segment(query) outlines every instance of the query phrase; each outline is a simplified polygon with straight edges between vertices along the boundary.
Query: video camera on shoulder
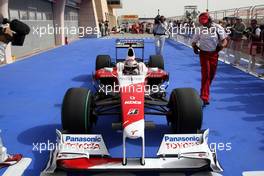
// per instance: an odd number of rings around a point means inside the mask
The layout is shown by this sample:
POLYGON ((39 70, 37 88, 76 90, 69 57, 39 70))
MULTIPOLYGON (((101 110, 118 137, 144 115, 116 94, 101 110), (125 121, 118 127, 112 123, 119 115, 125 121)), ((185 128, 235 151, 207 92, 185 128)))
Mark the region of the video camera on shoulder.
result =
POLYGON ((161 23, 161 19, 160 10, 158 8, 158 14, 155 18, 154 20, 154 24, 160 24, 161 23))
POLYGON ((163 21, 161 19, 162 17, 164 22, 166 19, 165 17, 160 15, 159 11, 158 9, 158 14, 155 18, 154 20, 154 24, 159 24, 163 21))
POLYGON ((160 24, 161 21, 160 18, 162 16, 158 15, 157 15, 154 20, 155 25, 156 24, 160 24))
POLYGON ((28 35, 30 32, 30 27, 26 24, 16 19, 9 21, 8 19, 4 18, 1 24, 0 31, 0 35, 5 37, 7 43, 11 42, 13 46, 23 46, 26 35, 28 35), (7 30, 11 30, 12 32, 12 34, 8 33, 7 30), (11 29, 8 29, 9 28, 11 29))

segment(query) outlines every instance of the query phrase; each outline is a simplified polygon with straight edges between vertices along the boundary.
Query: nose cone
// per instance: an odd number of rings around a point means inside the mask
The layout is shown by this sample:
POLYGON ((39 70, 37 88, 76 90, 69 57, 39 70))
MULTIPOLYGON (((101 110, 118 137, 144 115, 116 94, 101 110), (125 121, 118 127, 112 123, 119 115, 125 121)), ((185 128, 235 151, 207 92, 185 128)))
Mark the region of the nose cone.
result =
POLYGON ((131 124, 130 124, 124 128, 124 135, 129 138, 132 139, 136 139, 144 136, 144 129, 145 127, 144 120, 140 120, 140 121, 135 122, 131 124))

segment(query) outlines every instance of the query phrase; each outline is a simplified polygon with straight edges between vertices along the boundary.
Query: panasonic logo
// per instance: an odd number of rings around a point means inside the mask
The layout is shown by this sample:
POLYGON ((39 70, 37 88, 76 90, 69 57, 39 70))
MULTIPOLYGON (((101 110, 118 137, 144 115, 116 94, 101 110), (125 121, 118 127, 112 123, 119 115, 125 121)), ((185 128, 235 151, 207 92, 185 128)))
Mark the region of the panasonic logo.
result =
POLYGON ((101 142, 101 138, 99 137, 78 137, 66 136, 66 142, 101 142))
POLYGON ((125 104, 129 105, 134 104, 136 104, 139 105, 143 103, 140 101, 125 101, 125 104))
POLYGON ((173 137, 165 136, 164 138, 165 142, 189 142, 187 141, 192 142, 196 142, 200 141, 200 138, 198 137, 192 136, 194 137, 173 137))

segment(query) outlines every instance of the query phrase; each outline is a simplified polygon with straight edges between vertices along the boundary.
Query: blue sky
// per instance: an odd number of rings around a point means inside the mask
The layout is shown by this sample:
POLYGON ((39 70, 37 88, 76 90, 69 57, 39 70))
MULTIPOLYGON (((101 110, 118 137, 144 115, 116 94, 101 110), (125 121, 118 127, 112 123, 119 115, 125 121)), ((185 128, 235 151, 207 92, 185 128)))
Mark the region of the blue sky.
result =
MULTIPOLYGON (((160 9, 161 13, 162 14, 168 17, 173 16, 182 15, 184 10, 184 6, 187 5, 198 5, 198 9, 203 12, 206 8, 207 0, 122 0, 123 2, 123 9, 119 10, 117 10, 117 14, 119 15, 128 14, 136 14, 141 16, 139 17, 152 17, 156 15, 157 13, 157 9, 160 9)), ((212 10, 219 10, 233 8, 248 6, 252 6, 262 4, 264 5, 264 0, 208 0, 209 2, 209 9, 212 10)))

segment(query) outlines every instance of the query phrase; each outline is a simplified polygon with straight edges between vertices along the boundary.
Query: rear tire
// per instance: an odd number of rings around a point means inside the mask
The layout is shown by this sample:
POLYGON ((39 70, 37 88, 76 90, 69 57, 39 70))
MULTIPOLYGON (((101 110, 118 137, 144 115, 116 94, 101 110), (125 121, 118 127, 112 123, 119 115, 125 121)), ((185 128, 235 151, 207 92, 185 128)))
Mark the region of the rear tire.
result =
MULTIPOLYGON (((157 68, 164 70, 164 63, 163 56, 159 55, 151 55, 149 59, 148 66, 148 67, 157 68)), ((149 78, 148 81, 148 83, 151 87, 155 85, 156 86, 158 86, 164 82, 165 81, 161 78, 149 78)))
POLYGON ((174 133, 185 134, 189 134, 196 133, 201 129, 203 118, 202 106, 202 102, 196 90, 191 88, 181 88, 179 89, 174 89, 171 94, 168 106, 170 110, 168 117, 168 121, 170 122, 172 129, 174 133))
POLYGON ((112 66, 111 65, 111 57, 108 55, 98 55, 96 59, 96 71, 103 68, 108 67, 112 66))
POLYGON ((148 66, 151 67, 156 67, 160 69, 164 70, 164 61, 163 56, 159 55, 151 55, 149 59, 149 61, 148 66))
POLYGON ((63 100, 62 109, 62 126, 63 130, 69 132, 67 133, 80 134, 85 134, 89 132, 91 129, 93 121, 94 123, 93 113, 92 115, 93 109, 93 99, 91 91, 83 88, 70 88, 66 93, 63 100))

